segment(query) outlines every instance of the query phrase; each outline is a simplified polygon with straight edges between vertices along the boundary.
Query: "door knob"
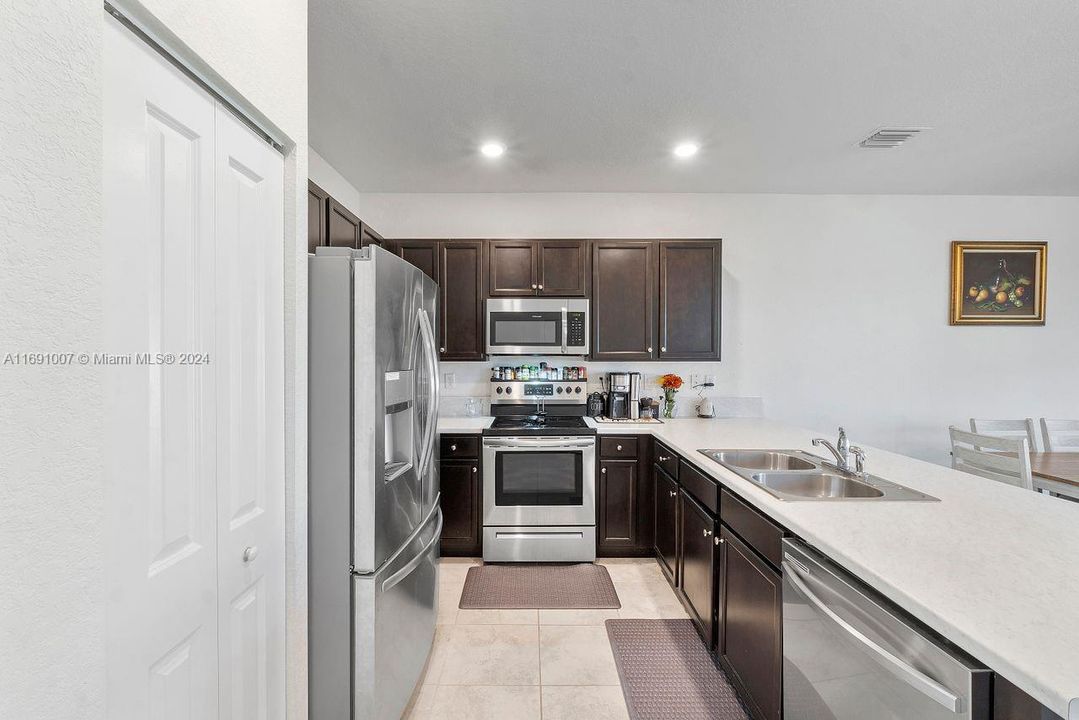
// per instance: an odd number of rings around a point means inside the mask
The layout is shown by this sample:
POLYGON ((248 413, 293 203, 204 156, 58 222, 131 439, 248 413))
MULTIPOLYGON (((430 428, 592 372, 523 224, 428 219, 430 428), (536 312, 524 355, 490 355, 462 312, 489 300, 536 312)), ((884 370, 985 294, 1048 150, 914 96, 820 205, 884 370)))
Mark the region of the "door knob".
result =
POLYGON ((704 537, 708 537, 713 535, 713 531, 706 529, 703 530, 703 535, 704 537))
POLYGON ((242 558, 244 563, 248 563, 252 561, 257 557, 258 553, 258 546, 248 546, 243 552, 242 558))

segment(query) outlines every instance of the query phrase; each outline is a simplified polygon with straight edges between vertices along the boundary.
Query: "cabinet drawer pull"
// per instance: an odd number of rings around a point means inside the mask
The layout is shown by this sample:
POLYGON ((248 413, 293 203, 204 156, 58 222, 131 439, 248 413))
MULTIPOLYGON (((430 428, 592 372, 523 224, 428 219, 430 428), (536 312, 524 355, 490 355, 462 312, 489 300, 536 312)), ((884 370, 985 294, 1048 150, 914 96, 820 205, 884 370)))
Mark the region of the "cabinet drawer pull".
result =
POLYGON ((624 447, 620 444, 616 446, 616 450, 620 452, 623 448, 624 447))
POLYGON ((717 547, 718 546, 725 543, 725 539, 719 537, 715 537, 714 539, 714 543, 717 547))
POLYGON ((658 459, 661 462, 665 462, 671 459, 670 457, 659 456, 658 459))
POLYGON ((602 474, 606 474, 607 472, 607 468, 603 467, 605 468, 601 468, 601 472, 602 474))
POLYGON ((705 537, 709 537, 713 535, 713 531, 704 528, 703 532, 703 536, 705 537))
POLYGON ((451 452, 456 452, 457 450, 457 445, 455 444, 451 444, 450 448, 451 452))
POLYGON ((677 496, 677 491, 669 491, 669 494, 672 498, 677 496))

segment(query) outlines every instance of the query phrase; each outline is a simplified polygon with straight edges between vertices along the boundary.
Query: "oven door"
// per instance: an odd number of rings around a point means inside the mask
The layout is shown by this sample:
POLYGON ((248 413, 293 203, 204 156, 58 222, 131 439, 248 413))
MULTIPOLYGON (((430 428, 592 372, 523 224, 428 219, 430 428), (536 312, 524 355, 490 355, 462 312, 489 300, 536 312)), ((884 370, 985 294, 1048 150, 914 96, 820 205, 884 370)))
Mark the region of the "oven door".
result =
POLYGON ((483 439, 484 495, 484 526, 566 526, 595 524, 595 438, 578 436, 564 437, 493 437, 483 439))

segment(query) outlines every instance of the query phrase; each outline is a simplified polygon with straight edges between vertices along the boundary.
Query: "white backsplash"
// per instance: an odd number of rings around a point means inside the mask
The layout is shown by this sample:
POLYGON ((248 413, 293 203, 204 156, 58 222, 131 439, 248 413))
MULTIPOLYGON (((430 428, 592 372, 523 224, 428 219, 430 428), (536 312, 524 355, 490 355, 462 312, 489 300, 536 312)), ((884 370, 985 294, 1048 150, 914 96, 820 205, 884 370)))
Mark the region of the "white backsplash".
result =
POLYGON ((441 415, 450 417, 466 415, 465 404, 468 398, 475 398, 482 414, 490 414, 489 388, 492 367, 522 365, 526 363, 536 365, 545 360, 550 366, 583 366, 588 369, 588 392, 602 391, 601 379, 609 372, 622 371, 641 371, 643 378, 641 397, 651 397, 662 403, 662 391, 658 385, 658 379, 662 374, 675 373, 682 377, 685 385, 676 395, 675 417, 695 417, 699 390, 691 388, 691 377, 714 376, 715 387, 702 389, 704 395, 712 399, 716 417, 763 417, 763 398, 739 395, 736 388, 725 382, 720 363, 710 362, 652 363, 604 363, 584 361, 574 358, 515 358, 505 357, 491 359, 487 362, 444 362, 440 364, 442 386, 441 415))

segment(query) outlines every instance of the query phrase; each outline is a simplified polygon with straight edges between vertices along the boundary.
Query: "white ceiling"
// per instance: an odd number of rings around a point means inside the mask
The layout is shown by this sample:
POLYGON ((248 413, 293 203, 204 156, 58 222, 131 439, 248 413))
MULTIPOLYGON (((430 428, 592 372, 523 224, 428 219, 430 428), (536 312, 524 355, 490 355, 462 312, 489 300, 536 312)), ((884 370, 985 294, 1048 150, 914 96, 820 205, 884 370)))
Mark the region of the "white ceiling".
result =
POLYGON ((1018 194, 1079 196, 1079 4, 1073 0, 790 0, 309 0, 310 143, 362 192, 538 192, 561 191, 1018 194), (881 125, 918 125, 934 127, 896 150, 860 150, 858 142, 881 125), (684 138, 701 142, 701 153, 688 162, 674 160, 669 149, 684 138), (479 143, 500 138, 509 148, 495 163, 477 154, 479 143))

